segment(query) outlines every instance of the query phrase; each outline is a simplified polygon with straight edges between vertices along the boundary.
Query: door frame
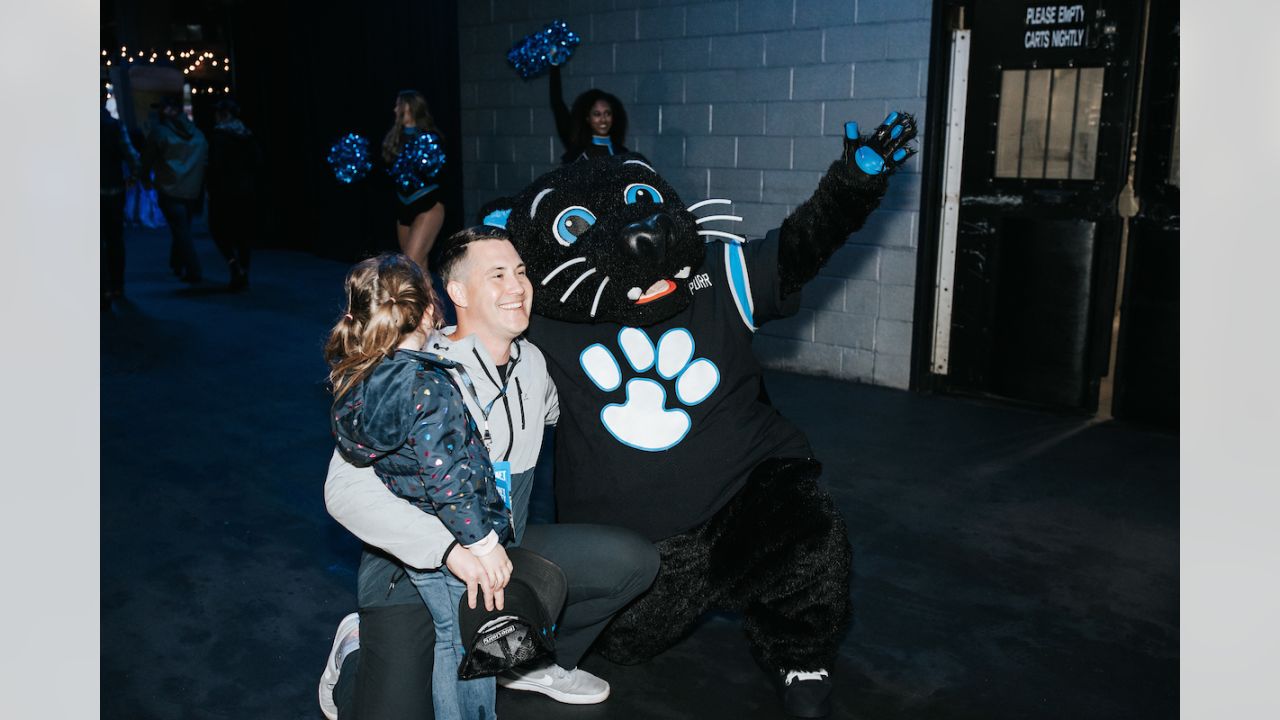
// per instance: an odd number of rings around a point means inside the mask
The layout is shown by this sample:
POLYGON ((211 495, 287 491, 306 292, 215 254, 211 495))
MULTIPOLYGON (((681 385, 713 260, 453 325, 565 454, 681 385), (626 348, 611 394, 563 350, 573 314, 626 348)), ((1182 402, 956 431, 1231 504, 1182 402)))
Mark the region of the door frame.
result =
POLYGON ((917 241, 916 272, 909 388, 916 392, 932 393, 940 389, 940 376, 933 372, 934 325, 939 255, 939 236, 943 219, 943 184, 945 175, 947 126, 951 103, 949 91, 952 66, 951 49, 952 30, 968 29, 965 13, 970 0, 933 0, 930 40, 930 58, 926 94, 926 115, 922 124, 924 150, 921 154, 922 184, 919 230, 917 241))

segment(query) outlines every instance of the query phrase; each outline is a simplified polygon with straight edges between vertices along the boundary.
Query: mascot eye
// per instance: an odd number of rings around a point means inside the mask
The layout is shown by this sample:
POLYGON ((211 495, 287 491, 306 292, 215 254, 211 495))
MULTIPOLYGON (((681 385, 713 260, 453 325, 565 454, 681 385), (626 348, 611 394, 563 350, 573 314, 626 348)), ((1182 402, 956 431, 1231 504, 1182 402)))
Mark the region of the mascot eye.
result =
POLYGON ((593 213, 582 206, 572 206, 560 212, 553 225, 553 233, 557 241, 564 246, 570 246, 597 221, 593 213))
POLYGON ((626 204, 634 204, 642 199, 646 199, 655 204, 661 204, 663 200, 662 196, 656 188, 644 183, 632 183, 625 188, 624 193, 624 197, 626 204))

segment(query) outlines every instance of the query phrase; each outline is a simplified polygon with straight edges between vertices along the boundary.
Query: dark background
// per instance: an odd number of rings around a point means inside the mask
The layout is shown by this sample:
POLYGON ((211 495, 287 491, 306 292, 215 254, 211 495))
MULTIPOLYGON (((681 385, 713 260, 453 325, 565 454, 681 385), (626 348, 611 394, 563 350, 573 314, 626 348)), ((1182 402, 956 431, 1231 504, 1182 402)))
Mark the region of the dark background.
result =
MULTIPOLYGON (((386 0, 378 3, 212 0, 173 2, 166 0, 104 0, 102 7, 102 48, 111 51, 122 46, 146 51, 184 48, 207 49, 231 59, 231 96, 241 104, 243 119, 261 143, 266 165, 259 246, 309 250, 323 256, 350 261, 381 250, 396 250, 393 189, 377 150, 393 121, 392 110, 397 91, 414 88, 424 94, 444 140, 448 161, 442 171, 442 202, 448 209, 461 208, 462 162, 459 97, 457 5, 447 0, 386 0), (349 131, 366 136, 377 159, 368 177, 348 187, 336 182, 324 159, 330 144, 349 131)), ((194 95, 193 118, 206 134, 213 126, 212 105, 225 95, 194 95)), ((445 215, 443 237, 464 226, 460 211, 445 215)))

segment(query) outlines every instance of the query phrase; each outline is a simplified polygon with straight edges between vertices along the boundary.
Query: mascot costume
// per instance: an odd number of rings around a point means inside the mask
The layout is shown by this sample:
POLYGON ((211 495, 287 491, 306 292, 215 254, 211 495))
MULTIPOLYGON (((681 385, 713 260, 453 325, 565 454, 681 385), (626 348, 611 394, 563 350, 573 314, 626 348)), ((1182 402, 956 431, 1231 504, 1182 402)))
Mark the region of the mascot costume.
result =
POLYGON ((773 673, 787 713, 814 718, 829 713, 830 673, 850 611, 851 550, 842 518, 820 481, 821 469, 803 433, 769 403, 751 343, 754 330, 764 323, 796 312, 802 288, 878 205, 892 172, 913 153, 914 119, 906 113, 892 113, 871 135, 859 136, 856 123, 847 123, 844 156, 832 164, 809 199, 762 239, 750 242, 707 226, 710 221, 741 219, 704 209, 731 202, 715 198, 686 206, 645 157, 632 153, 577 162, 544 175, 517 196, 489 203, 481 212, 484 223, 506 227, 525 263, 536 293, 528 336, 544 353, 559 392, 561 415, 556 434, 556 497, 560 522, 613 524, 634 529, 656 542, 663 564, 653 587, 617 616, 596 645, 607 658, 625 665, 646 660, 674 645, 709 609, 740 612, 756 660, 773 673))

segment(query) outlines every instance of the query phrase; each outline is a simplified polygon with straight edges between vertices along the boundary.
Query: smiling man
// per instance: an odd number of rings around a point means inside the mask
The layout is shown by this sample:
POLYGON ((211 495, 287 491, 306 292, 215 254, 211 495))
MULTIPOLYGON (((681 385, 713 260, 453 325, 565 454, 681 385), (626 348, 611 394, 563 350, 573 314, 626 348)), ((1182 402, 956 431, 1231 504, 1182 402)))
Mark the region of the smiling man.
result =
MULTIPOLYGON (((555 663, 508 672, 497 680, 502 687, 541 693, 561 703, 592 704, 604 701, 611 691, 607 682, 576 666, 613 614, 650 586, 659 567, 656 547, 635 532, 610 526, 582 524, 526 525, 529 499, 545 426, 555 424, 560 416, 558 398, 542 353, 522 336, 529 324, 533 290, 520 257, 503 229, 483 226, 464 230, 446 240, 437 266, 457 313, 458 326, 437 331, 423 348, 459 363, 453 376, 484 439, 497 473, 510 479, 502 490, 510 500, 516 543, 558 564, 569 581, 565 609, 558 623, 555 663)), ((357 577, 359 613, 348 616, 339 627, 318 691, 325 716, 378 720, 430 717, 434 637, 431 614, 404 575, 403 567, 456 569, 451 563, 452 537, 436 516, 422 512, 391 493, 369 468, 355 468, 335 454, 325 486, 326 506, 332 516, 366 544, 357 577)), ((495 593, 478 579, 459 576, 473 593, 477 583, 489 598, 495 593)))

